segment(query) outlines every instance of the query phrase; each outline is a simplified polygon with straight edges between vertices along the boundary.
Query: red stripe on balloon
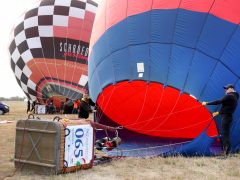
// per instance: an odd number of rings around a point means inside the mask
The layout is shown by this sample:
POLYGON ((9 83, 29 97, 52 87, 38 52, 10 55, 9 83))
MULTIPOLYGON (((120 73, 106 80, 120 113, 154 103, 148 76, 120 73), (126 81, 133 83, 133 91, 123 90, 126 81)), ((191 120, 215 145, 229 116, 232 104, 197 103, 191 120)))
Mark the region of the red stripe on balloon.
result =
POLYGON ((42 79, 45 77, 50 77, 58 79, 67 81, 78 84, 82 74, 87 76, 88 73, 87 64, 82 64, 70 61, 59 60, 55 59, 50 59, 36 58, 28 62, 28 66, 33 73, 31 74, 30 79, 36 84, 42 79))

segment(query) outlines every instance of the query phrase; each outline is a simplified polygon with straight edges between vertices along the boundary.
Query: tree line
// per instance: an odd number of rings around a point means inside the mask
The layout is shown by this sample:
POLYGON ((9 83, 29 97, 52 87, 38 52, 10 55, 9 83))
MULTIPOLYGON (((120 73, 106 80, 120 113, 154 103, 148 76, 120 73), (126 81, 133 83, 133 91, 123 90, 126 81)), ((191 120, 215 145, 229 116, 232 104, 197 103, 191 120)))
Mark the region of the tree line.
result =
POLYGON ((14 97, 7 98, 3 97, 0 97, 0 101, 24 101, 25 97, 14 96, 14 97))

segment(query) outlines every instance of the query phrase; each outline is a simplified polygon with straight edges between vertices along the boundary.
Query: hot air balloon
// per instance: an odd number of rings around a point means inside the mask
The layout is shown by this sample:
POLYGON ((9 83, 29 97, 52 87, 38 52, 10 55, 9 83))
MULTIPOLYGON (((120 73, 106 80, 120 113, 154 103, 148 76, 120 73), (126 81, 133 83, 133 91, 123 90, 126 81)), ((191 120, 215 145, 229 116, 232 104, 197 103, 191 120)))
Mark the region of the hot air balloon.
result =
MULTIPOLYGON (((94 24, 90 44, 89 73, 89 86, 91 97, 98 103, 99 111, 97 115, 98 121, 115 123, 135 133, 134 137, 128 136, 135 139, 139 136, 145 135, 152 138, 191 139, 198 137, 205 139, 218 136, 218 127, 219 121, 215 124, 211 114, 217 107, 203 107, 200 101, 209 101, 220 98, 224 95, 223 86, 229 83, 235 83, 236 90, 240 90, 239 72, 240 64, 240 30, 239 26, 240 20, 240 2, 235 0, 222 1, 206 0, 127 0, 118 1, 114 0, 103 0, 98 10, 94 24), (205 135, 200 134, 206 131, 205 135)), ((235 151, 240 148, 240 133, 240 107, 235 112, 231 133, 232 150, 235 151)), ((200 140, 196 142, 206 142, 200 140)))
POLYGON ((89 46, 90 37, 91 33, 97 5, 94 1, 88 0, 83 1, 79 0, 42 0, 37 3, 35 7, 25 12, 21 20, 13 30, 13 36, 9 48, 11 60, 11 67, 16 77, 18 83, 28 98, 28 99, 37 100, 41 103, 45 103, 46 99, 50 98, 54 100, 55 105, 60 106, 60 102, 66 98, 75 99, 79 99, 88 89, 88 70, 87 66, 88 62, 89 46))

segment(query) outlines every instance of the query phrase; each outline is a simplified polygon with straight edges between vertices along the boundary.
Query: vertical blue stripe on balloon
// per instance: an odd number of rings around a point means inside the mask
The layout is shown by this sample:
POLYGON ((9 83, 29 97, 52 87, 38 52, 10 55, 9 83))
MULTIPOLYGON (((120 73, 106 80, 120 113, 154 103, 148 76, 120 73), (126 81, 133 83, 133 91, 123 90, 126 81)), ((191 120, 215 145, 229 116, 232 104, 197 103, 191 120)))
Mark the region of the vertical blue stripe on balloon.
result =
POLYGON ((111 58, 115 74, 115 78, 116 82, 122 81, 125 80, 130 80, 131 68, 129 65, 129 62, 130 64, 128 57, 129 59, 129 50, 126 48, 124 48, 111 54, 110 58, 111 58))
POLYGON ((232 83, 237 81, 237 77, 223 65, 220 63, 218 63, 213 73, 208 82, 206 82, 206 87, 203 92, 201 98, 202 99, 206 101, 211 101, 213 100, 222 98, 224 95, 224 91, 223 86, 227 84, 232 83))
POLYGON ((110 52, 112 53, 127 46, 128 44, 128 37, 127 30, 128 32, 127 22, 128 21, 124 20, 115 25, 117 27, 111 28, 111 29, 107 31, 106 35, 108 36, 107 39, 108 39, 110 52))
POLYGON ((151 13, 151 42, 168 43, 172 43, 173 41, 173 37, 175 24, 175 20, 177 15, 177 11, 176 9, 174 10, 160 10, 162 11, 156 10, 152 10, 151 13))
POLYGON ((102 93, 102 88, 105 88, 101 86, 103 85, 101 84, 100 83, 98 77, 98 69, 97 67, 94 71, 93 75, 92 76, 91 82, 89 84, 89 88, 91 97, 94 102, 96 102, 98 96, 101 91, 102 93))
POLYGON ((188 70, 190 67, 193 55, 194 50, 180 46, 174 45, 172 45, 171 55, 169 61, 167 85, 174 87, 180 90, 182 90, 183 89, 186 78, 187 78, 188 70))
POLYGON ((198 99, 206 83, 209 79, 212 73, 217 62, 217 60, 210 58, 212 57, 207 56, 201 52, 195 51, 191 66, 191 67, 189 70, 188 78, 186 82, 186 87, 185 85, 184 91, 195 96, 198 99))
POLYGON ((146 12, 141 14, 130 16, 126 19, 127 23, 127 31, 128 29, 127 36, 127 44, 129 45, 136 44, 140 44, 149 42, 150 38, 150 16, 150 12, 146 12))
POLYGON ((107 34, 106 34, 102 36, 101 36, 97 42, 95 46, 93 46, 92 52, 94 52, 94 56, 95 64, 97 67, 103 60, 104 62, 104 58, 110 54, 110 50, 108 42, 107 34))
POLYGON ((91 81, 92 76, 94 72, 97 67, 95 65, 95 55, 94 57, 95 51, 92 51, 90 57, 89 55, 88 66, 88 81, 91 81))
POLYGON ((169 44, 163 44, 155 43, 151 43, 150 46, 151 47, 150 52, 150 79, 151 81, 163 83, 166 82, 167 78, 169 60, 171 49, 171 45, 169 44))
POLYGON ((223 55, 220 60, 239 77, 240 77, 240 49, 239 51, 240 45, 240 29, 239 25, 237 29, 234 33, 223 54, 223 55))
POLYGON ((175 29, 174 43, 183 45, 184 46, 188 47, 195 48, 198 42, 198 40, 202 31, 207 15, 208 14, 197 12, 189 11, 181 9, 179 9, 179 12, 177 18, 175 29))
POLYGON ((218 59, 222 56, 224 49, 227 45, 227 44, 231 37, 233 32, 236 27, 236 25, 230 22, 228 22, 222 19, 220 19, 212 15, 209 15, 207 20, 204 25, 204 28, 201 34, 197 48, 208 55, 218 59))
MULTIPOLYGON (((235 110, 234 116, 235 118, 233 119, 239 119, 240 121, 240 99, 239 97, 238 102, 239 104, 236 111, 235 110)), ((240 93, 240 81, 239 78, 235 85, 235 91, 239 93, 240 93)))
POLYGON ((112 59, 108 56, 105 60, 100 63, 98 67, 98 77, 101 84, 102 89, 103 88, 110 84, 113 84, 115 81, 115 77, 112 63, 112 59))

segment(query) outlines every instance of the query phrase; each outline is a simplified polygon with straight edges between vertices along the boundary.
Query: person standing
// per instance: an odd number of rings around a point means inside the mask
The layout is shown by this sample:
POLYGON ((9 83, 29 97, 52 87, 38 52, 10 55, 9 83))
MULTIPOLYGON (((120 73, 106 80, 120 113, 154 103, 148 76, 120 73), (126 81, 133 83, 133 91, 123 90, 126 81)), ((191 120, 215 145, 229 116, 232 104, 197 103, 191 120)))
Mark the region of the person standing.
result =
POLYGON ((29 99, 27 102, 27 113, 30 112, 31 103, 29 99))
POLYGON ((203 107, 204 106, 209 105, 217 105, 221 104, 221 108, 219 112, 215 112, 214 111, 213 116, 217 116, 219 114, 221 115, 221 119, 222 135, 222 143, 224 154, 225 156, 229 154, 230 148, 231 147, 230 140, 230 132, 231 124, 233 119, 232 115, 234 112, 236 108, 238 103, 239 95, 234 89, 234 86, 231 84, 227 84, 229 85, 224 86, 225 94, 226 94, 222 99, 210 102, 202 102, 203 107))
POLYGON ((78 104, 78 100, 75 100, 73 104, 73 109, 72 114, 77 114, 78 112, 78 108, 79 108, 78 104))
POLYGON ((65 113, 63 114, 72 114, 74 104, 72 99, 70 99, 66 98, 65 109, 65 113))
POLYGON ((48 99, 50 98, 46 99, 46 114, 49 114, 49 107, 50 99, 48 99))
POLYGON ((35 113, 35 111, 36 101, 33 101, 31 110, 30 110, 34 115, 35 113))
POLYGON ((61 101, 60 114, 63 114, 64 112, 64 108, 65 104, 63 100, 61 101))
POLYGON ((90 99, 92 98, 89 98, 88 94, 84 94, 82 99, 81 100, 79 109, 78 118, 83 118, 87 119, 89 117, 89 113, 92 112, 96 112, 96 110, 92 110, 91 106, 95 106, 95 103, 90 99))
POLYGON ((51 99, 49 103, 49 114, 54 114, 55 112, 55 108, 53 99, 51 99))

